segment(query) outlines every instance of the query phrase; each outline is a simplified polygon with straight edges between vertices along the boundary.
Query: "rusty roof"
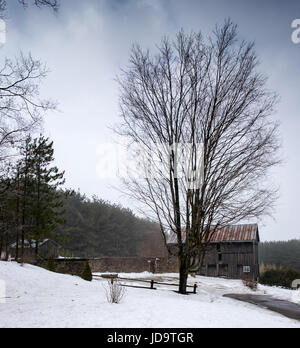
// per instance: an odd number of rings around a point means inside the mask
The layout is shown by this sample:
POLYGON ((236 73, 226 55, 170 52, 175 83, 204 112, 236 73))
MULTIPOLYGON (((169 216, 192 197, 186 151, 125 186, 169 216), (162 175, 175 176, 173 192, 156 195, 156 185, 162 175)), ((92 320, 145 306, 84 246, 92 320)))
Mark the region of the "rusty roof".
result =
MULTIPOLYGON (((259 241, 259 233, 257 224, 246 224, 242 225, 233 225, 227 226, 220 228, 214 231, 215 227, 211 227, 212 232, 211 233, 208 240, 213 243, 224 242, 246 242, 259 241)), ((168 244, 173 244, 177 243, 176 235, 174 233, 168 237, 168 244)), ((185 240, 185 232, 183 232, 183 243, 185 240)))

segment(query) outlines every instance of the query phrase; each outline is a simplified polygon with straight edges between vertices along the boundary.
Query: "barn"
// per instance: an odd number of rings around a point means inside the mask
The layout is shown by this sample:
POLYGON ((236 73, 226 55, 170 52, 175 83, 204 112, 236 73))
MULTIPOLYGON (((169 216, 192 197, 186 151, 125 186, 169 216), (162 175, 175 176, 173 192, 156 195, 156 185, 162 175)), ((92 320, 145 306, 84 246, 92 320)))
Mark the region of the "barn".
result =
MULTIPOLYGON (((256 224, 246 224, 244 225, 232 225, 221 228, 213 232, 208 245, 206 255, 202 269, 198 271, 200 275, 211 277, 222 277, 232 279, 248 279, 257 280, 259 276, 259 265, 258 246, 260 241, 258 225, 256 224)), ((175 245, 174 239, 169 239, 168 244, 169 249, 174 256, 175 245)))

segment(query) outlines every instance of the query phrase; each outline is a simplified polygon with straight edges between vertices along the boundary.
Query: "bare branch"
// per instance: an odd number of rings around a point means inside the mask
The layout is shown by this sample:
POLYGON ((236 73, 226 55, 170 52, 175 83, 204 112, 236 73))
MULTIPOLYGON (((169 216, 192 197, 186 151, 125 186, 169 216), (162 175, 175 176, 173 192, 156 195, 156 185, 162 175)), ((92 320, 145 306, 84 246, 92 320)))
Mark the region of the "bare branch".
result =
POLYGON ((24 139, 24 136, 29 132, 40 126, 43 116, 46 111, 55 109, 55 103, 48 100, 44 100, 39 97, 40 85, 48 73, 46 67, 42 65, 40 61, 34 60, 30 55, 25 57, 22 53, 19 58, 14 60, 6 59, 3 66, 0 71, 0 161, 4 157, 6 150, 10 149, 18 142, 24 139))

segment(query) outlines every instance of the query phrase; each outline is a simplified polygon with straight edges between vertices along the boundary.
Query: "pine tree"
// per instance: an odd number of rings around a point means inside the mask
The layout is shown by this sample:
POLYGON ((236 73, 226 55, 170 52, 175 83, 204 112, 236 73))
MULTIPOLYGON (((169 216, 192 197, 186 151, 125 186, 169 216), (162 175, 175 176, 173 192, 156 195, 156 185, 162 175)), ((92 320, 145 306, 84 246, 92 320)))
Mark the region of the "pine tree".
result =
MULTIPOLYGON (((14 182, 17 189, 15 195, 16 200, 15 209, 18 212, 16 220, 21 227, 17 226, 17 231, 21 230, 21 258, 23 263, 24 257, 24 249, 25 237, 35 248, 35 254, 38 255, 39 244, 46 238, 50 238, 53 231, 58 225, 64 221, 61 217, 63 213, 63 204, 61 195, 58 190, 59 186, 64 184, 64 172, 60 173, 57 167, 51 166, 54 159, 54 155, 53 142, 41 135, 38 139, 33 139, 29 136, 20 148, 20 158, 16 165, 14 182), (36 243, 31 243, 34 239, 36 243)), ((19 238, 18 232, 17 239, 19 238)))
MULTIPOLYGON (((59 186, 64 185, 64 172, 60 173, 57 167, 51 167, 51 165, 54 160, 54 155, 53 142, 41 135, 39 138, 34 140, 32 144, 33 150, 33 171, 34 179, 33 202, 33 209, 32 213, 34 218, 34 225, 33 234, 36 241, 41 242, 44 238, 49 237, 52 231, 65 220, 62 219, 63 209, 63 204, 60 193, 58 191, 59 186)), ((39 243, 36 243, 35 251, 38 255, 38 247, 39 243)))
POLYGON ((20 148, 20 159, 17 164, 18 170, 19 190, 18 195, 21 201, 20 222, 21 220, 21 259, 22 263, 24 262, 24 258, 25 236, 27 228, 30 228, 30 209, 27 209, 31 207, 30 193, 32 189, 32 184, 33 180, 32 175, 32 139, 29 135, 23 144, 20 148))
POLYGON ((84 269, 82 273, 81 278, 87 281, 92 281, 93 278, 90 266, 88 261, 86 261, 84 269))

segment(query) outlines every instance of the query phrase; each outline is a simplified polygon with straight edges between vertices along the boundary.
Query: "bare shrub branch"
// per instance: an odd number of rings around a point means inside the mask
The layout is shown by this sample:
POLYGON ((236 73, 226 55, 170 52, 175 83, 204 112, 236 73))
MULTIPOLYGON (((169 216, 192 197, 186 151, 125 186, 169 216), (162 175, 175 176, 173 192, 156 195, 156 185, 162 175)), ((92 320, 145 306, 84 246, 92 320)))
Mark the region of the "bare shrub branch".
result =
POLYGON ((119 304, 122 300, 126 294, 126 290, 121 284, 119 280, 115 279, 109 279, 103 286, 105 291, 106 297, 108 302, 114 304, 119 304))

